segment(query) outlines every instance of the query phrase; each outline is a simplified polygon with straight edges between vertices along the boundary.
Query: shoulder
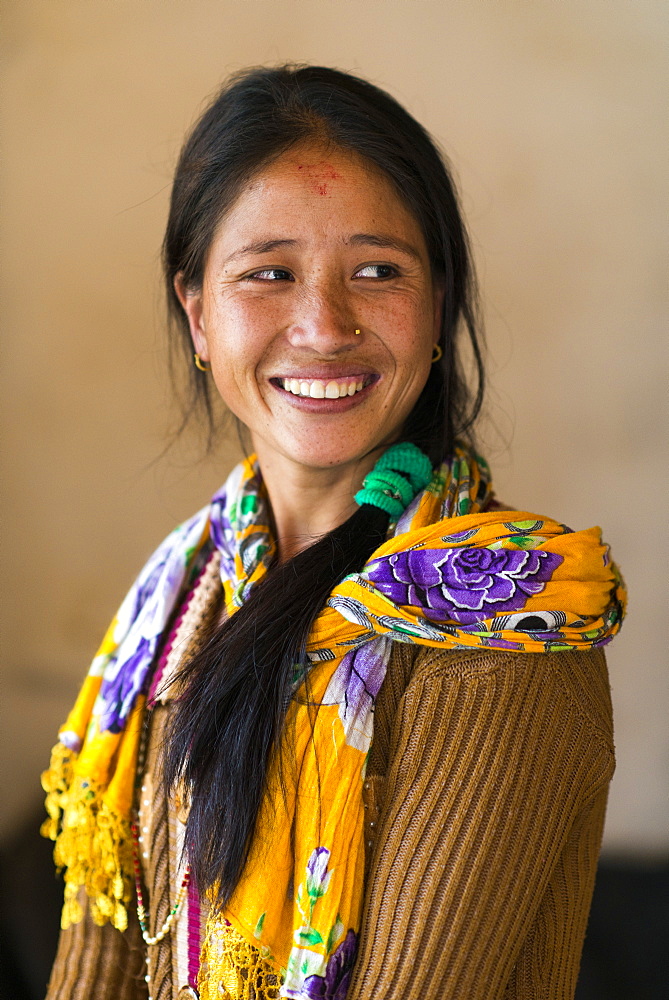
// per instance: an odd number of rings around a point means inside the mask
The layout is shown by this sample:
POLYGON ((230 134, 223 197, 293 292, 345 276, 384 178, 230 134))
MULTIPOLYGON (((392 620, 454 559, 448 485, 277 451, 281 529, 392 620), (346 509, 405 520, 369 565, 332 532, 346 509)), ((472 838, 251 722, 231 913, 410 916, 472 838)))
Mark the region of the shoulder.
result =
POLYGON ((391 798, 401 797, 407 788, 420 797, 428 790, 449 789, 457 797, 468 784, 472 795, 495 800, 502 787, 514 789, 518 801, 534 800, 546 794, 547 780, 556 803, 559 795, 571 819, 609 785, 615 766, 612 726, 605 662, 601 652, 534 654, 489 651, 451 652, 423 647, 410 654, 398 652, 398 660, 413 660, 413 668, 399 697, 399 670, 386 674, 391 686, 379 693, 374 718, 374 735, 368 763, 368 777, 385 781, 384 792, 391 798))
POLYGON ((601 651, 535 654, 479 651, 463 652, 421 647, 410 657, 404 652, 397 654, 399 660, 414 660, 401 695, 398 670, 387 675, 390 686, 379 694, 368 774, 394 775, 394 780, 423 782, 428 774, 441 775, 434 780, 446 781, 457 772, 461 778, 473 768, 478 783, 512 782, 523 788, 522 795, 534 794, 546 769, 552 772, 576 809, 608 786, 615 769, 612 717, 605 660, 601 651))
POLYGON ((613 752, 613 724, 609 680, 605 657, 602 649, 540 653, 523 653, 494 650, 450 650, 424 646, 402 647, 394 650, 388 670, 390 684, 407 702, 450 693, 451 697, 483 697, 505 703, 508 711, 526 711, 531 704, 534 712, 543 712, 548 717, 559 713, 563 719, 568 716, 585 727, 592 735, 598 738, 613 752))

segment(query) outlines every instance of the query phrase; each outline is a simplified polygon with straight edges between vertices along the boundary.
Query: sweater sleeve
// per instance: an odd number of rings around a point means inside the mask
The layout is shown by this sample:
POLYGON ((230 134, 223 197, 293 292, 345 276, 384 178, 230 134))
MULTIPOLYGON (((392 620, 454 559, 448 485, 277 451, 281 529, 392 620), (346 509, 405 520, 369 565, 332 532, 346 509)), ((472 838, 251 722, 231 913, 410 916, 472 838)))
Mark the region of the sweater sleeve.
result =
POLYGON ((143 944, 134 908, 130 908, 128 929, 122 933, 108 924, 99 927, 92 920, 84 893, 81 889, 84 918, 60 933, 59 944, 47 991, 46 1000, 115 1000, 147 1000, 148 992, 144 977, 146 972, 143 944))
POLYGON ((604 659, 601 653, 507 654, 447 654, 428 651, 401 698, 390 734, 388 770, 380 788, 381 807, 366 892, 359 951, 347 1000, 493 1000, 504 997, 561 1000, 573 994, 593 886, 608 785, 613 769, 610 704, 604 659))

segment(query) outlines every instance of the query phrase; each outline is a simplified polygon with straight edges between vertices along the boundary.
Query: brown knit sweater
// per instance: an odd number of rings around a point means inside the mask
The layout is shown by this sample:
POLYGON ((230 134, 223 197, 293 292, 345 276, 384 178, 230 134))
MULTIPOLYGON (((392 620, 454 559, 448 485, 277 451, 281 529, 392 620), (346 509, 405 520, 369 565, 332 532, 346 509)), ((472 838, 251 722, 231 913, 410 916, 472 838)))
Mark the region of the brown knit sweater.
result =
MULTIPOLYGON (((573 997, 593 886, 609 783, 614 767, 611 706, 604 655, 600 652, 535 654, 455 652, 396 644, 378 700, 365 789, 368 852, 360 948, 347 1000, 562 1000, 573 997)), ((89 916, 62 934, 46 1000, 146 1000, 144 946, 134 914, 126 933, 94 925, 89 916)), ((145 878, 149 891, 152 933, 172 905, 175 857, 173 812, 156 790, 152 798, 151 843, 145 878)), ((174 1000, 182 985, 170 935, 150 956, 153 1000, 174 1000)), ((147 767, 151 777, 167 707, 156 709, 147 767)), ((217 601, 212 593, 198 612, 200 626, 217 601)))

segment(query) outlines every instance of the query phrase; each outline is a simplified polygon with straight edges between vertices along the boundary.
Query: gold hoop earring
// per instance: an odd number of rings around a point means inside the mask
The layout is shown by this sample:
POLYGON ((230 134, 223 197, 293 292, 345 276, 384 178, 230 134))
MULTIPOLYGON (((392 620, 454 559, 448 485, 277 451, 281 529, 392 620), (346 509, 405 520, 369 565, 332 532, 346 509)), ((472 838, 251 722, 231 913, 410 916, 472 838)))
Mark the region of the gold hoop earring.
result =
POLYGON ((440 360, 443 355, 443 351, 440 345, 436 344, 434 347, 433 353, 431 359, 431 363, 433 364, 440 360))
POLYGON ((362 331, 361 330, 361 329, 356 328, 354 332, 356 336, 360 335, 362 331))
POLYGON ((203 372, 207 372, 211 370, 210 367, 203 363, 198 353, 194 353, 194 361, 195 365, 199 370, 203 372))

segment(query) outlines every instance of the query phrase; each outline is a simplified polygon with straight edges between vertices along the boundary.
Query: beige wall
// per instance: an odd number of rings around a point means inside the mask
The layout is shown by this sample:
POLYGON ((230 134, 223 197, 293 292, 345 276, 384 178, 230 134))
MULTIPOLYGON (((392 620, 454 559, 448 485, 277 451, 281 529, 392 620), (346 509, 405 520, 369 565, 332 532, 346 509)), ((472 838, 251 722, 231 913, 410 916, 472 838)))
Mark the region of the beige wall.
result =
POLYGON ((488 448, 502 498, 582 527, 601 522, 632 590, 629 621, 609 654, 617 721, 619 763, 611 797, 606 839, 609 850, 655 851, 667 846, 666 493, 666 328, 663 155, 667 136, 661 101, 667 34, 662 0, 470 0, 4 0, 4 194, 5 486, 3 733, 7 742, 3 821, 5 833, 38 801, 37 774, 102 631, 141 562, 176 520, 198 508, 223 477, 236 451, 223 444, 215 460, 196 465, 187 448, 157 461, 172 405, 165 370, 157 259, 173 163, 184 131, 227 72, 246 65, 290 59, 319 62, 359 72, 391 90, 443 142, 457 170, 479 263, 490 347, 490 411, 498 430, 487 430, 488 448))

